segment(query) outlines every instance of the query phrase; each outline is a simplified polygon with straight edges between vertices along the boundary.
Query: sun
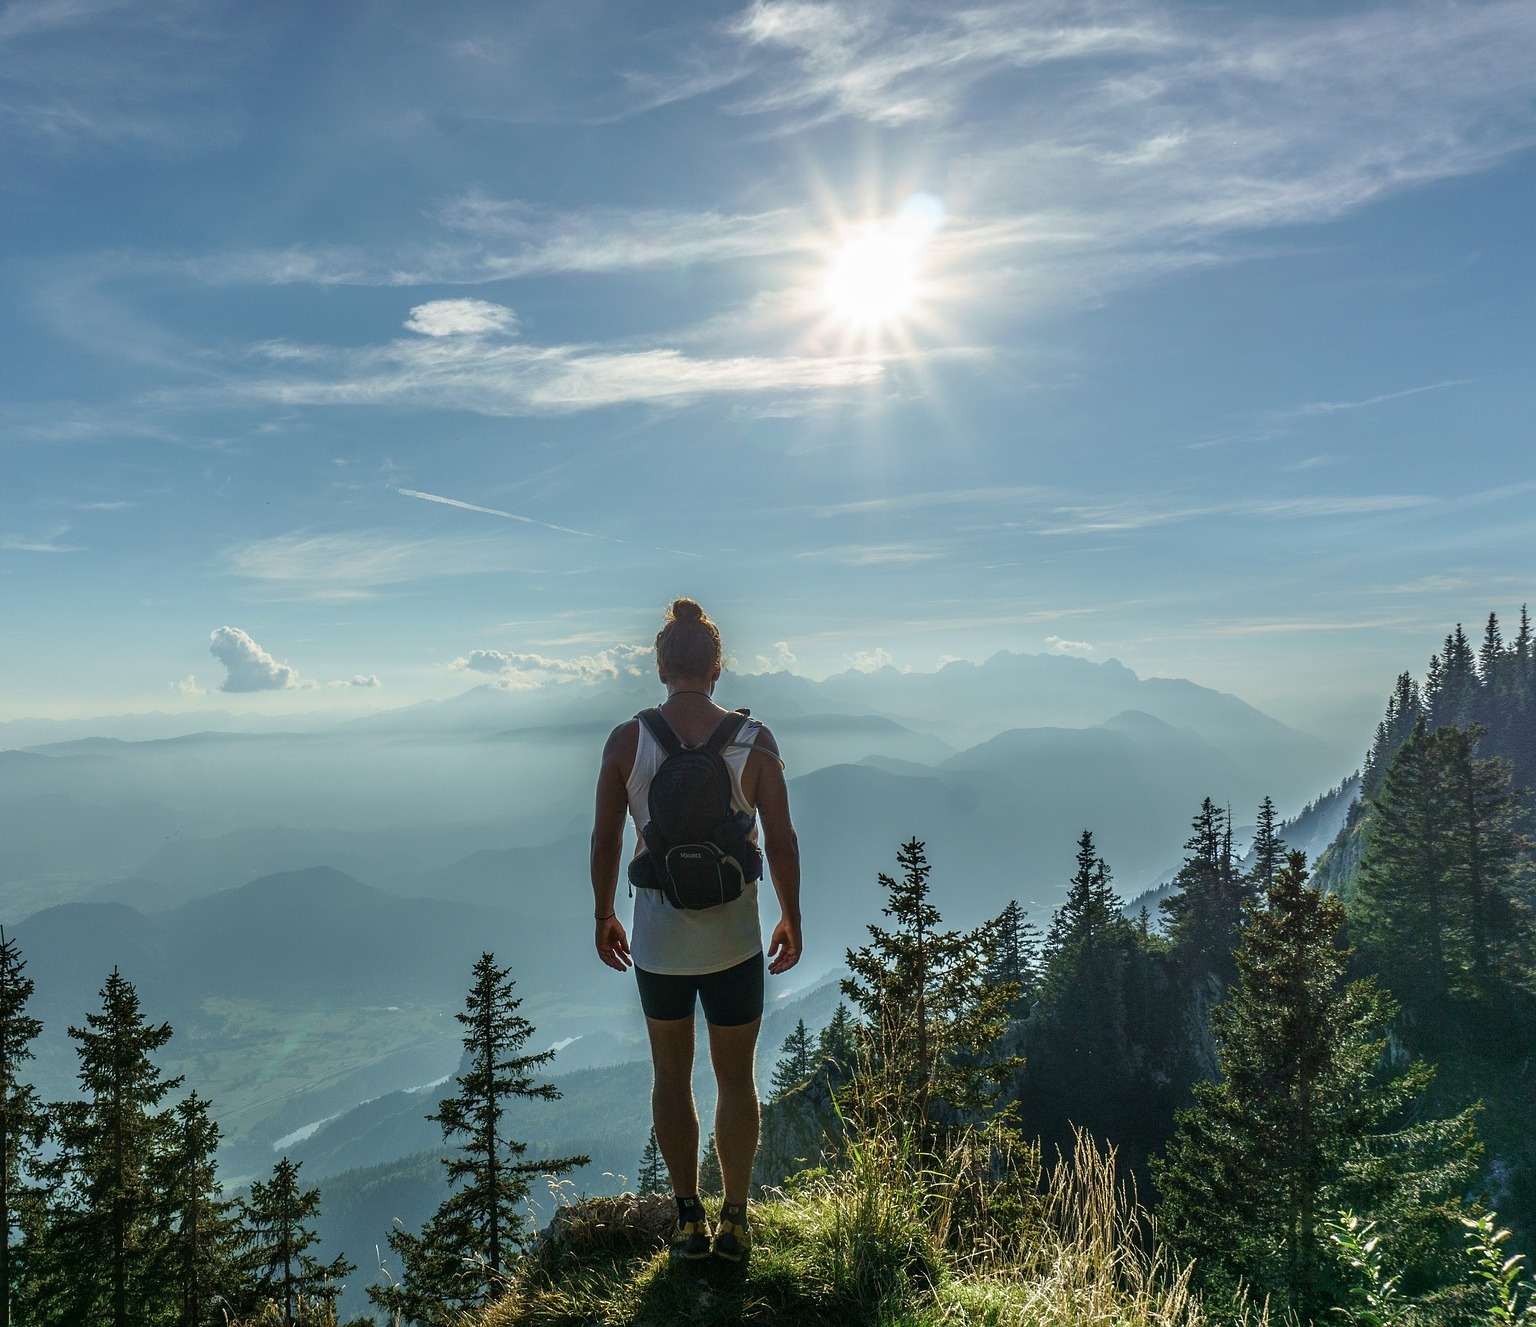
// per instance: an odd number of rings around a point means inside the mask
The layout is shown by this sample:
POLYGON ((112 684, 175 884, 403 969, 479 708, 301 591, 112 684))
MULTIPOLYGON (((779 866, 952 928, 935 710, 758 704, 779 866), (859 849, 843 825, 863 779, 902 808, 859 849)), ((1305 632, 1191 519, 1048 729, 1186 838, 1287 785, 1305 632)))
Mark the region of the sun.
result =
POLYGON ((870 228, 848 238, 830 259, 822 287, 822 298, 830 314, 853 327, 871 330, 897 321, 914 310, 919 284, 917 245, 887 229, 870 228))
POLYGON ((846 228, 829 256, 820 287, 820 300, 828 316, 851 330, 867 336, 898 329, 918 313, 925 294, 924 250, 942 223, 942 205, 931 194, 911 196, 895 216, 846 228))

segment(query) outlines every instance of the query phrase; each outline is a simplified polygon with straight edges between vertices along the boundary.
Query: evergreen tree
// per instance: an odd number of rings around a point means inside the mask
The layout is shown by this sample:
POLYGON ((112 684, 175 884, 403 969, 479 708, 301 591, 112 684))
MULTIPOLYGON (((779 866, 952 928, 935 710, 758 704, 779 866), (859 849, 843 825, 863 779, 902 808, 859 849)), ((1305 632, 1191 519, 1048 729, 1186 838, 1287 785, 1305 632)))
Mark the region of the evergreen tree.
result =
POLYGON ((1278 831, 1278 816, 1271 798, 1266 794, 1259 809, 1254 843, 1250 855, 1254 862, 1244 880, 1244 900, 1262 900, 1266 898, 1286 855, 1287 846, 1278 831))
POLYGON ((590 1161, 586 1155, 533 1161, 523 1159, 528 1145, 506 1136, 503 1121, 510 1098, 557 1100, 561 1094, 551 1083, 537 1081, 537 1072, 549 1063, 555 1052, 520 1053, 535 1027, 517 1012, 521 1004, 508 968, 498 967, 489 951, 475 963, 465 1009, 455 1016, 464 1028, 465 1067, 456 1079, 457 1094, 441 1099, 436 1114, 429 1115, 458 1153, 444 1159, 451 1192, 417 1236, 398 1228, 387 1237, 403 1268, 399 1281, 385 1288, 369 1287, 368 1295, 385 1308, 425 1323, 444 1308, 467 1312, 485 1303, 510 1261, 524 1246, 530 1231, 522 1209, 534 1174, 559 1174, 590 1161))
POLYGON ((238 1201, 225 1198, 215 1168, 221 1129, 208 1115, 208 1102, 193 1092, 175 1107, 175 1130, 166 1157, 166 1185, 177 1220, 172 1246, 172 1273, 179 1297, 178 1327, 225 1327, 230 1311, 247 1301, 240 1252, 247 1238, 237 1219, 238 1201))
POLYGON ((1025 1115, 1048 1143, 1069 1147, 1077 1126, 1111 1138, 1130 1153, 1139 1155, 1167 1122, 1167 1073, 1151 1067, 1160 1064, 1168 1027, 1177 1021, 1168 1010, 1154 1011, 1160 979, 1155 969, 1153 936, 1126 918, 1107 863, 1098 853, 1092 832, 1084 829, 1078 840, 1075 871, 1048 930, 1040 997, 1030 1016, 1025 1115))
POLYGON ((88 1014, 85 1028, 68 1028, 76 1043, 82 1099, 55 1107, 56 1154, 39 1170, 53 1187, 55 1204, 47 1221, 47 1260, 55 1270, 49 1281, 52 1303, 40 1307, 39 1318, 51 1313, 74 1327, 144 1327, 175 1314, 175 1287, 168 1268, 173 1213, 164 1182, 164 1155, 171 1146, 174 1115, 160 1104, 182 1080, 164 1078, 152 1058, 173 1036, 169 1024, 146 1024, 134 986, 114 968, 101 991, 102 1011, 88 1014))
POLYGON ((708 1135, 701 1158, 699 1170, 699 1191, 701 1196, 720 1197, 723 1193, 723 1180, 715 1134, 713 1130, 708 1135))
POLYGON ((1425 689, 1423 700, 1432 727, 1471 725, 1478 718, 1480 681, 1475 653, 1460 623, 1452 633, 1446 637, 1437 667, 1432 659, 1431 678, 1425 689))
POLYGON ((309 1251, 320 1241, 312 1224, 319 1219, 321 1198, 319 1188, 302 1189, 299 1179, 300 1164, 284 1157, 275 1165, 270 1180, 253 1182, 249 1198, 241 1206, 247 1233, 246 1265, 253 1277, 251 1292, 254 1303, 280 1306, 282 1327, 328 1327, 335 1317, 335 1302, 344 1287, 338 1283, 356 1268, 341 1255, 324 1264, 309 1251))
POLYGON ((640 1196, 667 1192, 670 1187, 670 1178, 662 1156, 653 1126, 650 1130, 645 1148, 641 1156, 636 1185, 637 1192, 640 1196))
POLYGON ((1344 983, 1348 952, 1337 944, 1345 917, 1341 902, 1308 887, 1304 854, 1292 852, 1268 893, 1267 908, 1253 912, 1237 955, 1238 981, 1212 1018, 1222 1077, 1195 1087, 1195 1105, 1179 1113, 1176 1134, 1156 1172, 1159 1232, 1180 1259, 1195 1259, 1197 1274, 1219 1295, 1242 1281, 1257 1296, 1281 1298, 1300 1322, 1320 1321, 1336 1300, 1338 1283, 1325 1221, 1342 1208, 1387 1221, 1405 1262, 1424 1257, 1454 1224, 1448 1220, 1475 1168, 1477 1152, 1469 1112, 1444 1120, 1404 1123, 1434 1073, 1421 1061, 1395 1077, 1383 1071, 1386 1026, 1396 1010, 1370 978, 1344 983))
POLYGON ((985 1120, 1020 1066, 1018 1058, 997 1050, 1017 988, 1009 985, 989 986, 984 961, 996 942, 994 922, 967 933, 943 929, 941 914, 930 898, 929 865, 921 841, 910 840, 899 849, 900 880, 881 872, 879 879, 889 898, 881 912, 893 921, 891 929, 869 923, 870 944, 846 954, 852 976, 842 982, 842 990, 864 1015, 874 1066, 905 1114, 918 1124, 923 1146, 930 1145, 954 1123, 985 1120))
POLYGON ((1236 977, 1233 956, 1241 923, 1242 890, 1233 856, 1229 814, 1206 797, 1192 823, 1193 832, 1185 847, 1188 854, 1175 879, 1176 892, 1161 902, 1172 952, 1190 978, 1198 982, 1214 977, 1222 990, 1236 977))
POLYGON ((780 1058, 773 1073, 770 1086, 771 1099, 777 1099, 807 1081, 815 1070, 817 1062, 809 1034, 803 1018, 798 1020, 795 1028, 784 1041, 780 1049, 780 1058))
POLYGON ((1378 791, 1386 772, 1397 752, 1412 734, 1421 717, 1427 717, 1419 689, 1411 673, 1405 671, 1398 676, 1393 693, 1388 700, 1385 717, 1378 726, 1362 772, 1361 798, 1373 797, 1378 791))
POLYGON ((1041 937, 1038 928, 1028 920, 1017 900, 1010 900, 994 923, 995 947, 989 956, 986 969, 986 978, 989 983, 1014 986, 1019 992, 1008 1008, 1009 1018, 1018 1019, 1026 1016, 1040 978, 1041 937))
POLYGON ((12 1320, 12 1291, 17 1278, 13 1258, 13 1233, 21 1227, 27 1195, 24 1178, 47 1134, 47 1114, 32 1085, 22 1078, 24 1064, 33 1058, 32 1045, 43 1024, 25 1011, 35 989, 16 941, 0 928, 0 1327, 10 1327, 12 1320))
POLYGON ((1478 759, 1473 755, 1479 730, 1444 727, 1432 731, 1422 717, 1390 766, 1378 794, 1373 798, 1352 910, 1352 926, 1364 959, 1403 1001, 1422 1014, 1439 1019, 1452 996, 1492 1000, 1523 981, 1530 960, 1530 936, 1516 899, 1520 842, 1516 829, 1521 806, 1504 763, 1478 759))
POLYGON ((846 1003, 840 1000, 830 1020, 817 1036, 816 1057, 818 1061, 830 1059, 838 1066, 840 1072, 847 1073, 853 1069, 857 1052, 857 1027, 853 1016, 846 1003))

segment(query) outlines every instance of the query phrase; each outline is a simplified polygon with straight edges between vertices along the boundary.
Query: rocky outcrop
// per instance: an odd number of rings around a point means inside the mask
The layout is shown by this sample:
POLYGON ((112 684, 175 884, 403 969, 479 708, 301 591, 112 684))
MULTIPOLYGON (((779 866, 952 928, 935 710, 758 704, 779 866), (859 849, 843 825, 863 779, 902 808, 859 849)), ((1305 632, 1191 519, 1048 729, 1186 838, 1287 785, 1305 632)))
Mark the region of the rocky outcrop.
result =
POLYGON ((763 1107, 759 1148, 753 1174, 754 1188, 778 1186, 793 1174, 819 1165, 839 1148, 843 1129, 832 1097, 847 1075, 835 1061, 827 1058, 806 1082, 763 1107))

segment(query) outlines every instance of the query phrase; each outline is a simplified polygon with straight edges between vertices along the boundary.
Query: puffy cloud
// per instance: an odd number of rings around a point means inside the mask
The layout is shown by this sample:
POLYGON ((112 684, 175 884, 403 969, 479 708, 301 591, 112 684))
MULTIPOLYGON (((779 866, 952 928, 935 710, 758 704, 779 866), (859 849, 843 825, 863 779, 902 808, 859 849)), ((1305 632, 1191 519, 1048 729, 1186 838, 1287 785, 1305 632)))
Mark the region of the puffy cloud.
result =
POLYGON ((300 677, 296 670, 285 663, 279 663, 244 631, 236 627, 222 626, 212 632, 210 638, 210 651, 226 668, 227 676, 218 689, 229 693, 295 689, 315 685, 300 677))
POLYGON ((1051 648, 1052 652, 1064 654, 1083 653, 1091 652, 1094 648, 1092 644, 1085 641, 1072 641, 1052 635, 1046 638, 1046 642, 1051 648))
POLYGON ((507 307, 472 297, 431 301, 414 307, 404 326, 409 330, 434 338, 454 336, 475 336, 495 333, 510 334, 516 331, 518 321, 515 312, 507 307))
POLYGON ((880 669, 894 664, 893 658, 884 648, 878 647, 873 651, 858 651, 851 655, 845 656, 852 669, 866 673, 872 673, 880 669))
POLYGON ((797 658, 785 640, 774 643, 774 655, 770 657, 762 654, 755 655, 759 672, 786 671, 797 662, 797 658))
POLYGON ((197 696, 206 694, 205 690, 198 685, 194 674, 190 674, 184 678, 171 684, 171 689, 179 696, 197 696))
POLYGON ((546 656, 535 653, 511 653, 494 650, 471 650, 467 656, 454 659, 449 666, 454 669, 472 671, 493 676, 499 688, 513 690, 532 689, 549 680, 574 680, 589 684, 624 676, 645 676, 651 665, 653 650, 649 647, 618 645, 595 654, 566 659, 546 656))
POLYGON ((379 678, 375 675, 364 675, 358 674, 349 680, 345 679, 334 680, 327 685, 334 689, 359 688, 371 689, 382 686, 379 678))

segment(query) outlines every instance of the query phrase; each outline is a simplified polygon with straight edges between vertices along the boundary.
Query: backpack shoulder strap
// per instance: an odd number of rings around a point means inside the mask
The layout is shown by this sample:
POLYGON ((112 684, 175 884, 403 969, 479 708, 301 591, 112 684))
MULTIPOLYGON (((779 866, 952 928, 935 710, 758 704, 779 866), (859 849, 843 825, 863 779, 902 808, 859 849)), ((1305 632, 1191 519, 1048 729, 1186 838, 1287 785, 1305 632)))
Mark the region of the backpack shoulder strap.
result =
POLYGON ((727 714, 723 717, 710 737, 701 749, 712 755, 719 754, 735 740, 741 728, 747 721, 747 715, 739 711, 727 714))
POLYGON ((677 735, 658 708, 649 708, 638 713, 636 717, 641 721, 668 757, 679 754, 684 748, 677 735))

